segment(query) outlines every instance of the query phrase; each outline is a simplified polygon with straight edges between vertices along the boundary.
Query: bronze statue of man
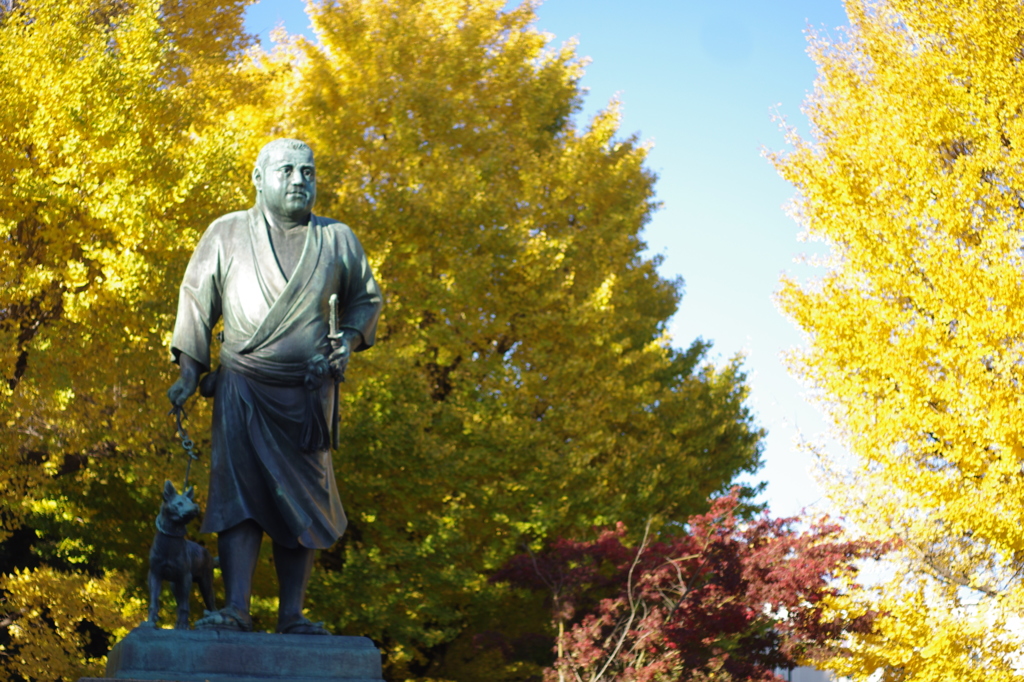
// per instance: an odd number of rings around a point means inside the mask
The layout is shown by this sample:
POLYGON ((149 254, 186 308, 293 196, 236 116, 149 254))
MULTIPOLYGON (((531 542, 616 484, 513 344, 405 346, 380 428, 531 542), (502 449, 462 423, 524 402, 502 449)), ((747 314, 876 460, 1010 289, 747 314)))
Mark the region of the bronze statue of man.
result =
POLYGON ((220 217, 209 226, 194 251, 182 281, 171 350, 181 374, 167 395, 178 408, 200 387, 200 375, 211 370, 210 336, 219 317, 224 323, 219 369, 202 378, 202 393, 214 395, 210 485, 202 532, 218 532, 218 547, 227 605, 196 622, 197 629, 251 630, 251 582, 264 532, 271 537, 280 592, 277 632, 300 634, 330 634, 303 616, 303 604, 316 549, 328 548, 343 534, 347 522, 337 491, 330 448, 337 380, 342 378, 351 354, 373 345, 382 298, 361 244, 347 225, 311 213, 316 194, 316 175, 312 149, 298 140, 280 139, 267 144, 260 152, 251 177, 257 193, 255 207, 220 217), (331 294, 338 298, 338 332, 332 335, 329 327, 331 294))

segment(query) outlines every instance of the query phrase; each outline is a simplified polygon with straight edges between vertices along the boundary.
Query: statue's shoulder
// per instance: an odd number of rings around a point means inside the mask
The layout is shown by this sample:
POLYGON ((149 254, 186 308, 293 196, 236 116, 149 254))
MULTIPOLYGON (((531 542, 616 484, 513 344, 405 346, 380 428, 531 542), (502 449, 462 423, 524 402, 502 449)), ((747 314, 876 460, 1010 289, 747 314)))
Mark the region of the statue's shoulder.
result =
POLYGON ((334 219, 317 216, 317 220, 321 225, 324 231, 325 235, 329 235, 336 243, 352 246, 358 244, 359 242, 352 229, 346 224, 334 219))
POLYGON ((221 231, 234 229, 247 226, 249 214, 249 210, 240 210, 220 216, 213 221, 208 228, 208 230, 216 230, 221 231))
POLYGON ((248 220, 248 210, 242 210, 226 214, 217 218, 208 226, 203 235, 203 239, 207 241, 214 240, 227 240, 244 233, 240 231, 247 230, 248 220))
POLYGON ((316 216, 316 220, 322 225, 324 230, 341 234, 351 233, 351 228, 347 225, 335 219, 321 216, 316 216))

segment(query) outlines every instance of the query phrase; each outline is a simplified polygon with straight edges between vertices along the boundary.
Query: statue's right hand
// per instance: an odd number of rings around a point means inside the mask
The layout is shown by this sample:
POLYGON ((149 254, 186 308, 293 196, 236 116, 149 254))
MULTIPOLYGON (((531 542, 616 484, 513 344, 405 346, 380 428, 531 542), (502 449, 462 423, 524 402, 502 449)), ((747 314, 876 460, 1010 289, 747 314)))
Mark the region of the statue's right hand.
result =
POLYGON ((185 353, 181 353, 179 357, 180 373, 178 380, 170 387, 167 394, 173 407, 182 407, 187 400, 196 392, 202 367, 199 363, 185 353))
POLYGON ((168 390, 167 394, 173 406, 180 407, 196 392, 198 385, 198 378, 190 373, 187 374, 183 372, 176 382, 168 390))

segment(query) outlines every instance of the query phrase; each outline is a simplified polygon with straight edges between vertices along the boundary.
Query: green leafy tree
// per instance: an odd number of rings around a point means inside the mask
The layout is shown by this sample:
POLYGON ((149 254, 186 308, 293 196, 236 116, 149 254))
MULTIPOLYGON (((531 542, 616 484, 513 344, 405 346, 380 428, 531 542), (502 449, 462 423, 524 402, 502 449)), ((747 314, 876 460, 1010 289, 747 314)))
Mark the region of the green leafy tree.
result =
MULTIPOLYGON (((679 300, 681 285, 658 276, 656 259, 644 257, 641 231, 655 207, 652 174, 643 166, 647 149, 634 138, 618 139, 615 103, 581 130, 576 125, 582 69, 570 45, 554 50, 534 27, 532 3, 504 12, 502 2, 459 3, 408 0, 387 4, 344 0, 314 4, 310 12, 318 44, 288 38, 261 65, 274 74, 270 130, 310 141, 317 153, 321 212, 349 223, 366 245, 387 295, 379 347, 357 359, 344 390, 342 447, 336 467, 353 528, 314 579, 313 609, 343 631, 369 633, 385 644, 394 676, 471 679, 445 658, 453 642, 499 626, 507 617, 507 595, 484 579, 526 540, 590 533, 591 526, 623 521, 633 527, 684 519, 738 472, 757 468, 759 433, 743 405, 746 389, 737 362, 716 370, 705 363, 706 343, 673 349, 664 329, 679 300)), ((494 667, 477 679, 500 679, 494 667)))

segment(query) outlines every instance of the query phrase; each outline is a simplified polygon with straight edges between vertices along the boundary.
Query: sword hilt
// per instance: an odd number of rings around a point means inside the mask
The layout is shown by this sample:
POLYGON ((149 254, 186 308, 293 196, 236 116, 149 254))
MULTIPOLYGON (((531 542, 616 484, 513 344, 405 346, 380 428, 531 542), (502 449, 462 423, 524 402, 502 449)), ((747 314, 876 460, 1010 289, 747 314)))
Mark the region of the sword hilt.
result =
POLYGON ((331 294, 329 300, 329 318, 330 334, 333 336, 338 334, 338 311, 337 306, 338 298, 337 294, 331 294))
MULTIPOLYGON (((337 294, 331 294, 329 300, 329 320, 330 334, 332 338, 332 342, 338 341, 340 345, 340 339, 336 339, 339 333, 338 314, 338 306, 337 304, 338 298, 337 294)), ((339 377, 339 381, 344 382, 344 376, 339 377)))

